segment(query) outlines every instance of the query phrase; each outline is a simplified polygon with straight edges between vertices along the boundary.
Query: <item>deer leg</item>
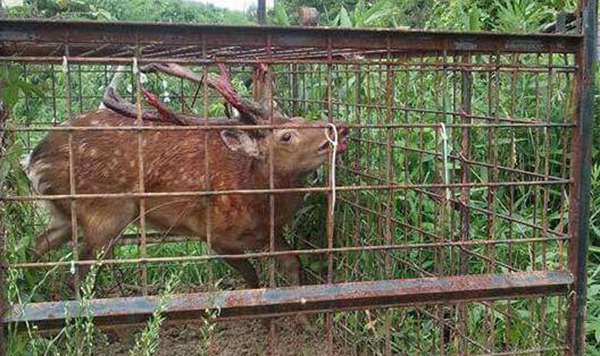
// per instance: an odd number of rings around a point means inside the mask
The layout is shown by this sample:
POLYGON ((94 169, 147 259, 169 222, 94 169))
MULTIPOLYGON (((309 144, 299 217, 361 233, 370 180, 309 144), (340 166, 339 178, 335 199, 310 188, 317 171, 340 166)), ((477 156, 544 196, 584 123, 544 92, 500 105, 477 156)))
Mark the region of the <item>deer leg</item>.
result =
MULTIPOLYGON (((299 258, 297 255, 280 255, 278 258, 285 272, 290 280, 290 284, 293 286, 298 286, 302 284, 301 275, 301 266, 299 258)), ((298 314, 297 319, 306 332, 316 337, 316 332, 314 326, 310 322, 307 315, 303 314, 298 314)), ((275 238, 275 247, 277 251, 281 251, 292 250, 285 238, 279 234, 275 238)))
POLYGON ((72 230, 71 227, 71 222, 68 216, 62 213, 53 203, 48 203, 51 216, 50 222, 46 230, 35 238, 34 261, 38 260, 48 252, 59 247, 65 243, 70 239, 72 230))
MULTIPOLYGON (((279 255, 278 258, 286 274, 290 280, 290 284, 293 286, 297 286, 302 284, 301 275, 301 266, 299 258, 297 255, 279 255)), ((275 239, 275 247, 277 251, 283 251, 292 250, 288 243, 283 236, 278 235, 275 239)))
MULTIPOLYGON (((227 263, 242 275, 247 285, 252 289, 259 288, 259 280, 255 269, 248 259, 244 258, 224 258, 224 261, 227 263)), ((243 254, 243 251, 241 250, 228 247, 216 246, 212 246, 215 251, 219 254, 230 255, 234 255, 243 254)))
MULTIPOLYGON (((82 206, 79 212, 81 224, 84 235, 84 245, 79 256, 79 260, 88 260, 97 258, 97 254, 103 248, 107 248, 104 259, 112 253, 112 243, 114 239, 118 238, 127 225, 136 219, 137 213, 137 205, 132 202, 125 202, 121 201, 115 202, 108 202, 102 206, 98 206, 97 200, 95 203, 93 213, 90 213, 87 206, 82 206)), ((89 265, 81 265, 79 271, 82 278, 86 275, 90 267, 89 265)))

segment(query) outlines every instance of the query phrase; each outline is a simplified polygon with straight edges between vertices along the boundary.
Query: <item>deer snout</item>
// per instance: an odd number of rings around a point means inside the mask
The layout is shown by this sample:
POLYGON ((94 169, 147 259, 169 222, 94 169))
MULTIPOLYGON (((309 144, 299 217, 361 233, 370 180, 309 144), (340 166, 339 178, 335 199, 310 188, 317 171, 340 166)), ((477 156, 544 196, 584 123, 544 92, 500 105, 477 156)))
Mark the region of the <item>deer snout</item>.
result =
POLYGON ((337 148, 338 152, 342 152, 346 150, 347 147, 347 143, 349 135, 349 131, 348 127, 344 126, 340 126, 339 128, 338 126, 338 146, 337 148))
MULTIPOLYGON (((347 147, 347 143, 349 130, 346 126, 340 125, 341 126, 336 126, 335 130, 337 131, 337 147, 336 152, 343 152, 347 147)), ((327 129, 327 136, 328 136, 326 140, 322 142, 318 149, 319 150, 319 154, 323 154, 327 153, 329 148, 333 143, 336 139, 336 133, 334 132, 334 128, 330 126, 327 129)))

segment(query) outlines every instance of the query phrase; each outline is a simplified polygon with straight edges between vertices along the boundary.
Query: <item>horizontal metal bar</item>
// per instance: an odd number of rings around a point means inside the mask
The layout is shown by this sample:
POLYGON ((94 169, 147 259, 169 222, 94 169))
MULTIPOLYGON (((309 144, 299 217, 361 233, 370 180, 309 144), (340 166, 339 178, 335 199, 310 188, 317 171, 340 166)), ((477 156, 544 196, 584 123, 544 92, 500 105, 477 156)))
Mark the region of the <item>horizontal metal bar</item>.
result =
MULTIPOLYGON (((0 201, 24 201, 47 200, 67 200, 90 199, 119 199, 142 198, 187 197, 196 197, 230 195, 248 195, 302 193, 323 193, 330 192, 334 189, 330 187, 306 187, 302 188, 254 189, 222 190, 200 191, 147 192, 143 193, 97 193, 75 194, 37 195, 22 196, 10 195, 0 195, 0 201)), ((462 188, 466 187, 475 188, 522 186, 566 185, 571 183, 571 179, 564 179, 560 180, 550 180, 506 182, 468 183, 459 183, 443 184, 439 183, 423 184, 398 184, 376 185, 350 186, 336 186, 335 191, 355 191, 386 190, 390 191, 407 189, 424 188, 431 188, 435 189, 448 188, 462 188)))
MULTIPOLYGON (((187 126, 130 126, 16 126, 4 128, 4 131, 13 132, 59 131, 68 132, 91 131, 189 131, 218 130, 237 128, 243 130, 276 129, 290 127, 283 124, 263 125, 223 124, 215 124, 210 120, 215 120, 219 118, 198 118, 198 120, 206 120, 207 125, 187 126)), ((533 122, 531 123, 465 124, 447 124, 445 128, 460 128, 464 127, 479 128, 512 128, 519 127, 526 128, 575 127, 574 123, 541 123, 533 122)), ((343 125, 350 129, 382 129, 405 128, 440 128, 442 124, 436 123, 429 124, 425 123, 405 124, 400 123, 388 124, 360 124, 344 123, 343 125)), ((305 129, 326 128, 327 125, 316 124, 312 126, 294 126, 298 129, 305 129)))
MULTIPOLYGON (((446 158, 453 160, 467 163, 471 165, 482 166, 488 168, 494 168, 503 171, 520 174, 528 175, 534 178, 538 178, 550 180, 557 180, 564 179, 556 176, 542 174, 525 170, 500 165, 496 165, 485 162, 470 160, 458 155, 448 154, 446 158)), ((401 145, 391 144, 392 149, 397 149, 417 153, 421 153, 441 158, 443 158, 444 154, 440 152, 405 146, 401 145)), ((362 142, 381 147, 386 147, 386 143, 369 139, 354 137, 349 137, 349 140, 358 142, 362 142)), ((353 173, 358 174, 359 172, 354 171, 353 173)), ((378 177, 371 177, 372 179, 376 179, 378 177)))
MULTIPOLYGON (((0 41, 25 42, 36 44, 60 44, 69 43, 70 52, 78 50, 77 43, 93 44, 99 46, 111 43, 121 51, 124 44, 150 44, 156 47, 167 45, 174 46, 197 45, 203 43, 209 48, 239 46, 252 47, 249 49, 264 48, 267 36, 272 47, 295 48, 308 47, 333 50, 353 48, 368 49, 400 49, 405 52, 437 52, 444 51, 494 52, 574 52, 582 45, 582 35, 530 34, 468 33, 462 32, 440 32, 416 30, 380 29, 356 29, 320 27, 234 26, 166 23, 116 22, 55 21, 24 19, 1 19, 0 24, 0 41)), ((3 46, 2 55, 15 55, 12 46, 3 46)), ((21 50, 36 54, 36 45, 21 50)), ((224 54, 239 55, 244 53, 239 51, 230 51, 224 54)), ((85 46, 86 51, 94 48, 91 46, 85 46)), ((105 53, 107 49, 97 53, 105 53)))
MULTIPOLYGON (((540 66, 536 67, 523 64, 514 65, 498 64, 474 64, 470 65, 459 63, 429 63, 425 62, 413 63, 407 61, 372 59, 367 60, 363 59, 358 60, 348 59, 330 59, 325 64, 340 65, 359 65, 365 67, 368 72, 381 72, 385 70, 370 69, 369 66, 392 66, 394 72, 443 71, 455 72, 462 71, 486 73, 493 72, 501 72, 506 73, 511 72, 540 74, 552 71, 556 73, 573 73, 579 68, 575 66, 540 66)), ((138 59, 139 64, 155 62, 173 63, 192 66, 211 66, 220 63, 236 66, 256 64, 294 64, 325 65, 323 59, 273 58, 244 58, 238 57, 230 59, 213 59, 179 58, 169 57, 165 58, 143 57, 138 59)), ((67 62, 71 65, 107 65, 111 64, 132 65, 133 60, 131 55, 127 57, 97 57, 67 56, 67 62)), ((65 58, 61 55, 49 56, 0 56, 0 62, 47 64, 62 64, 65 58)), ((297 71, 281 71, 273 72, 274 75, 280 75, 296 73, 304 73, 315 74, 324 71, 295 70, 297 71)), ((356 71, 350 70, 336 70, 336 73, 350 73, 356 71)), ((247 71, 232 71, 232 73, 242 73, 247 71)), ((108 69, 108 73, 117 72, 108 69)), ((93 71, 81 71, 84 73, 93 71)))
MULTIPOLYGON (((566 294, 574 280, 569 272, 543 271, 506 274, 502 275, 477 275, 345 283, 264 289, 225 291, 208 293, 176 294, 167 299, 164 313, 167 318, 173 320, 196 320, 205 316, 206 310, 219 310, 219 318, 223 320, 246 317, 265 317, 303 312, 319 312, 337 310, 349 310, 446 303, 566 294)), ((134 324, 142 322, 150 316, 159 304, 159 296, 97 299, 86 302, 88 310, 83 310, 79 301, 54 302, 13 305, 7 313, 5 323, 31 323, 45 329, 63 326, 66 313, 72 317, 89 313, 96 324, 134 324)))
MULTIPOLYGON (((382 66, 393 66, 393 72, 416 71, 437 71, 502 72, 511 72, 547 74, 551 71, 555 73, 572 73, 578 69, 577 64, 567 65, 556 64, 500 63, 438 62, 399 60, 385 60, 361 61, 356 63, 346 60, 334 60, 325 62, 321 60, 301 61, 305 64, 313 64, 325 66, 330 63, 344 66, 336 68, 335 73, 360 73, 364 72, 377 73, 383 73, 390 70, 382 66), (356 69, 354 65, 361 65, 361 70, 356 69)), ((111 68, 93 69, 99 67, 91 64, 83 63, 76 69, 77 73, 132 73, 131 67, 133 63, 132 58, 118 58, 119 62, 127 62, 123 65, 128 68, 124 70, 111 68)), ((40 57, 35 57, 30 59, 41 62, 39 66, 29 66, 25 68, 28 74, 37 73, 62 73, 62 69, 45 61, 41 61, 40 57), (48 63, 48 66, 41 66, 48 63)), ((278 70, 276 66, 272 72, 274 76, 280 76, 292 74, 314 74, 326 71, 322 70, 304 69, 278 70)), ((205 60, 211 64, 224 63, 234 63, 246 64, 255 62, 255 60, 216 60, 205 60)), ((246 69, 242 66, 231 68, 231 74, 251 73, 252 69, 246 69)), ((27 57, 1 57, 0 61, 27 62, 27 57)), ((76 57, 67 57, 68 62, 79 65, 76 60, 87 61, 89 58, 76 57)), ((260 63, 281 63, 277 60, 261 60, 260 63)), ((292 64, 299 61, 282 60, 281 64, 292 64)), ((155 62, 157 59, 149 59, 147 54, 144 61, 155 62)), ((64 61, 62 55, 59 60, 64 61)), ((99 60, 95 57, 94 61, 99 60)))
MULTIPOLYGON (((470 114, 461 111, 432 109, 414 107, 390 105, 383 105, 359 103, 350 103, 336 100, 332 100, 331 104, 336 106, 386 110, 397 111, 402 111, 408 113, 425 113, 441 115, 449 115, 459 117, 490 121, 497 121, 493 125, 507 127, 511 127, 515 124, 517 128, 519 124, 529 125, 552 125, 557 124, 540 121, 536 121, 534 117, 530 119, 524 118, 498 117, 491 116, 470 114)), ((274 96, 273 99, 279 102, 286 103, 286 102, 316 104, 324 106, 328 104, 328 100, 316 100, 293 98, 288 97, 274 96)), ((475 127, 486 124, 475 123, 461 124, 450 123, 445 127, 475 127)), ((566 122, 567 120, 563 119, 559 127, 565 127, 576 126, 572 123, 566 122)), ((415 123, 421 127, 420 125, 436 125, 434 124, 429 124, 415 123)), ((415 125, 413 124, 405 123, 402 125, 415 125)))
MULTIPOLYGON (((226 258, 227 259, 265 258, 272 257, 290 255, 307 255, 341 253, 359 253, 377 251, 404 250, 419 249, 436 249, 448 247, 483 246, 487 246, 540 243, 556 241, 565 241, 570 239, 569 235, 559 237, 533 238, 518 238, 501 240, 491 239, 470 240, 462 241, 451 241, 446 238, 444 242, 422 243, 412 243, 381 245, 370 245, 324 248, 315 248, 303 250, 292 250, 261 252, 250 252, 242 254, 212 254, 195 256, 149 257, 116 259, 94 260, 76 260, 45 262, 29 262, 9 264, 10 268, 38 268, 61 267, 70 267, 76 265, 107 265, 149 263, 166 263, 199 262, 207 261, 226 258)), ((138 238, 137 243, 141 242, 138 238)))

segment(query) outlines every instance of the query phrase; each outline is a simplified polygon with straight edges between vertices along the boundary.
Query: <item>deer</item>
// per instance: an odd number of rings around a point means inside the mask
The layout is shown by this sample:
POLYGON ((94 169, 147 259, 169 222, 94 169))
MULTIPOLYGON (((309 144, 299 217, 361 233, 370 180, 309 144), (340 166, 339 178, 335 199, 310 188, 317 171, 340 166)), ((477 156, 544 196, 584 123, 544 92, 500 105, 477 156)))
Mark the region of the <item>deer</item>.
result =
MULTIPOLYGON (((273 182, 275 189, 305 187, 305 178, 323 165, 334 148, 328 140, 327 121, 314 121, 299 117, 288 117, 268 105, 267 100, 258 101, 240 96, 234 89, 228 67, 218 63, 219 77, 200 76, 189 69, 174 63, 151 63, 139 69, 145 73, 162 73, 201 84, 206 80, 208 87, 218 92, 237 113, 221 119, 205 119, 172 111, 150 92, 142 89, 148 107, 140 109, 120 97, 114 86, 107 86, 101 108, 69 119, 61 125, 76 127, 115 127, 135 125, 139 113, 143 126, 157 127, 174 126, 219 125, 219 130, 154 130, 144 132, 142 146, 143 170, 143 191, 151 193, 262 189, 268 189, 270 185, 269 171, 272 158, 273 182), (236 125, 264 125, 275 123, 277 128, 244 130, 227 126, 236 125)), ((267 194, 216 194, 207 196, 153 196, 144 198, 146 225, 160 232, 169 232, 206 240, 208 224, 210 228, 212 251, 230 257, 223 260, 241 274, 248 288, 260 288, 260 282, 255 269, 248 259, 240 256, 249 250, 262 250, 270 245, 270 202, 267 194)), ((121 193, 135 193, 140 191, 138 148, 138 131, 103 130, 87 131, 80 130, 71 132, 73 183, 76 194, 121 193)), ((78 231, 82 231, 79 260, 90 260, 101 250, 109 248, 129 224, 140 222, 140 197, 121 197, 117 198, 77 198, 75 212, 78 231)), ((69 151, 69 133, 62 131, 50 131, 31 152, 27 168, 33 190, 40 195, 70 194, 69 151)), ((38 260, 51 251, 67 243, 72 238, 71 201, 57 199, 44 201, 51 218, 47 228, 35 238, 34 259, 38 260)), ((291 250, 282 230, 302 205, 303 193, 274 194, 274 246, 277 251, 291 250)), ((301 266, 297 255, 282 254, 277 256, 291 285, 302 285, 301 266)), ((337 152, 346 150, 348 128, 337 122, 339 142, 337 152)), ((269 78, 264 65, 257 68, 259 78, 269 78)), ((258 92, 271 93, 267 85, 258 92)), ((86 266, 79 266, 81 273, 86 273, 86 266)))

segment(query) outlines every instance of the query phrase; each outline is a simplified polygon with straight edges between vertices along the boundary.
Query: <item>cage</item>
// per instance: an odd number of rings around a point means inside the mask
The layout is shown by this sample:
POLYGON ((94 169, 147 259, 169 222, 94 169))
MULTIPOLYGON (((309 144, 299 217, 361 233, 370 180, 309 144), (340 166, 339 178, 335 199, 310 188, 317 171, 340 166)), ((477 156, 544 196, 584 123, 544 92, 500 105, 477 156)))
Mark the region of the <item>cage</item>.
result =
MULTIPOLYGON (((583 324, 585 301, 585 262, 588 213, 592 67, 595 36, 595 4, 588 2, 581 11, 581 34, 532 35, 383 30, 215 26, 180 24, 104 23, 19 20, 0 20, 0 58, 6 73, 15 73, 24 88, 4 125, 3 176, 3 275, 6 312, 2 321, 8 331, 58 328, 80 315, 106 327, 142 323, 159 308, 171 323, 209 321, 218 323, 207 332, 209 354, 224 354, 219 345, 227 330, 244 336, 249 329, 238 329, 240 319, 266 319, 267 326, 253 342, 257 354, 418 354, 469 355, 583 355, 583 324), (349 130, 347 150, 336 155, 329 149, 326 162, 301 186, 278 188, 273 154, 267 155, 268 179, 254 189, 168 189, 148 192, 143 185, 145 140, 161 132, 187 137, 186 132, 202 137, 222 128, 213 118, 223 115, 222 99, 205 80, 201 84, 162 74, 143 74, 139 67, 152 63, 183 65, 207 79, 223 63, 230 69, 233 86, 242 97, 257 89, 255 67, 267 67, 269 121, 256 126, 240 123, 227 128, 265 130, 267 136, 283 126, 272 118, 275 111, 323 122, 316 127, 326 132, 329 122, 349 130), (207 201, 227 197, 263 196, 270 202, 263 216, 254 216, 270 226, 264 249, 236 255, 212 251, 216 240, 208 225, 205 237, 145 227, 151 199, 175 197, 207 201), (92 137, 106 132, 124 133, 137 152, 137 163, 129 168, 141 181, 134 192, 77 190, 79 137, 92 137), (79 259, 79 249, 90 237, 78 231, 79 208, 86 200, 139 200, 139 213, 114 241, 113 254, 79 259), (14 162, 34 149, 49 131, 67 136, 68 190, 65 194, 37 194, 25 188, 23 170, 14 162), (70 243, 35 261, 32 256, 33 237, 46 229, 49 217, 38 201, 61 201, 72 211, 70 243), (65 119, 96 111, 116 73, 121 76, 119 91, 135 107, 133 119, 124 117, 122 126, 73 126, 65 119), (200 118, 187 127, 142 124, 143 88, 159 95, 163 107, 200 118), (222 260, 252 259, 265 287, 249 290, 222 260), (307 314, 317 333, 304 345, 294 346, 288 337, 288 315, 307 314), (301 194, 303 202, 290 223, 276 230, 277 198, 301 194), (305 284, 291 286, 275 261, 282 256, 296 256, 304 268, 305 284), (96 274, 91 288, 80 266, 92 266, 96 274), (275 234, 282 234, 291 246, 284 250, 275 246, 275 234), (71 278, 75 289, 66 287, 71 278)), ((207 159, 206 172, 219 169, 216 161, 207 159)))

